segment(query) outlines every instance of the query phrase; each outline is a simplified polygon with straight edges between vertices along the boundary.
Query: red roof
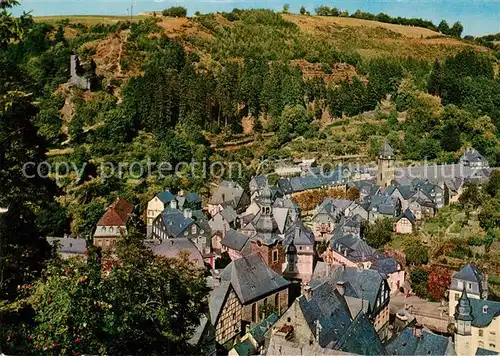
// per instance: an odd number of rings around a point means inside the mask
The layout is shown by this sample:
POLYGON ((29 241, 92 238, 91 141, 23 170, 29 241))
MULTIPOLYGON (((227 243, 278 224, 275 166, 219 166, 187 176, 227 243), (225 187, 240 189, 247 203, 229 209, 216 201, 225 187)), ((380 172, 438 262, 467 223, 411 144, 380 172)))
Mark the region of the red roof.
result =
POLYGON ((98 222, 97 226, 126 226, 127 221, 134 208, 133 204, 123 199, 119 198, 110 205, 105 213, 98 222))

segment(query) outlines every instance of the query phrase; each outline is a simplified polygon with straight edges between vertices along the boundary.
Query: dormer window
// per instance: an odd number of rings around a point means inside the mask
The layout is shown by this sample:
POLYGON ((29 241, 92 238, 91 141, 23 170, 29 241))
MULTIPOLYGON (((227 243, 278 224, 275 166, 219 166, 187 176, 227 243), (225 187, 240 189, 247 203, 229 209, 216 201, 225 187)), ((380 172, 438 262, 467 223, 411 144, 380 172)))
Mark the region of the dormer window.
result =
POLYGON ((488 313, 488 305, 484 305, 483 308, 483 313, 486 314, 488 313))

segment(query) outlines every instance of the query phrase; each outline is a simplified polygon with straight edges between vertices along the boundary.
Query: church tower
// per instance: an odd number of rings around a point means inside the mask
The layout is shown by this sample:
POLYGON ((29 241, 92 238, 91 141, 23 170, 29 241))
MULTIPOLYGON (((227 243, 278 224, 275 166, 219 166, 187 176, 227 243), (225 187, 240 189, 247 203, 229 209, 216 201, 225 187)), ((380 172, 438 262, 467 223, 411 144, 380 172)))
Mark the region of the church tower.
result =
POLYGON ((464 287, 462 294, 460 298, 454 315, 456 324, 455 341, 455 350, 457 355, 472 355, 471 348, 471 324, 473 319, 472 314, 472 309, 471 304, 464 287))
POLYGON ((377 176, 377 185, 383 187, 387 187, 395 177, 395 157, 394 152, 390 145, 386 141, 379 151, 378 161, 377 176))

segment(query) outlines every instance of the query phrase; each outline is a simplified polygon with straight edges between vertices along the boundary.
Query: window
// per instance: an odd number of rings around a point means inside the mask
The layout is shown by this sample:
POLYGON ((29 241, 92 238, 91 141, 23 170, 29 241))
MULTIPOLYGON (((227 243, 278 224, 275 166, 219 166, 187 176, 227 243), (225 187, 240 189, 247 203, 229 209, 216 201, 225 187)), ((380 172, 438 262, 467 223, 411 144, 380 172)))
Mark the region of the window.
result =
POLYGON ((495 349, 496 345, 491 343, 490 342, 489 347, 495 349))
POLYGON ((272 257, 273 263, 278 262, 278 250, 273 250, 272 255, 272 257))
POLYGON ((460 297, 461 296, 457 293, 455 293, 455 301, 459 301, 460 297))
POLYGON ((484 305, 483 308, 483 313, 486 313, 484 314, 488 313, 488 305, 484 305))
POLYGON ((481 329, 478 330, 478 334, 481 338, 483 335, 484 331, 481 329))
POLYGON ((252 306, 252 321, 255 322, 257 321, 257 307, 256 303, 253 303, 252 306))
POLYGON ((472 283, 468 283, 467 289, 468 288, 470 291, 472 288, 472 283))

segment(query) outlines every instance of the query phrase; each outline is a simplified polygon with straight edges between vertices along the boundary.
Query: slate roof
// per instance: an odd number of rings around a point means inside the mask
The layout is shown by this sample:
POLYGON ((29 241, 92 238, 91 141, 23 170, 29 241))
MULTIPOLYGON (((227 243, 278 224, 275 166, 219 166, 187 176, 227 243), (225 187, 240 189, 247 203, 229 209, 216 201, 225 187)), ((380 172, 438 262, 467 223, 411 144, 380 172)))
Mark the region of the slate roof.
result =
POLYGON ((470 263, 469 263, 465 265, 457 272, 457 273, 453 275, 453 278, 462 280, 467 281, 479 283, 483 280, 483 275, 481 271, 474 265, 470 263))
POLYGON ((229 248, 237 251, 241 251, 242 250, 249 239, 250 238, 246 235, 237 231, 230 229, 227 233, 225 238, 223 239, 221 243, 225 246, 229 248))
POLYGON ((342 336, 335 348, 335 349, 359 355, 386 355, 388 354, 381 342, 376 331, 367 316, 364 312, 360 312, 355 318, 342 336))
POLYGON ((198 193, 197 193, 192 192, 188 194, 184 197, 186 202, 201 202, 201 198, 198 193))
POLYGON ((216 326, 222 310, 226 300, 231 290, 231 283, 228 281, 221 281, 219 285, 214 288, 210 293, 209 302, 209 308, 211 321, 212 325, 216 326))
POLYGON ((481 162, 484 164, 488 164, 488 162, 483 155, 479 153, 476 149, 472 148, 468 148, 470 149, 466 149, 466 150, 460 158, 460 162, 464 164, 468 164, 471 162, 481 162))
POLYGON ((407 218, 413 225, 416 221, 416 218, 412 211, 408 208, 407 208, 397 220, 399 221, 400 219, 405 218, 407 218))
POLYGON ((378 213, 385 215, 389 215, 393 216, 396 212, 397 204, 397 199, 390 196, 382 195, 374 195, 371 200, 370 204, 368 208, 371 212, 375 208, 378 213))
POLYGON ((210 199, 209 204, 215 204, 213 205, 228 203, 233 203, 235 208, 237 206, 244 192, 243 188, 237 183, 232 181, 222 181, 210 199))
POLYGON ((263 344, 265 335, 266 332, 276 323, 279 318, 279 316, 273 313, 272 314, 268 316, 265 320, 262 321, 253 328, 250 331, 250 333, 254 339, 259 344, 263 344))
POLYGON ((416 319, 408 324, 402 332, 387 342, 386 347, 388 354, 394 355, 445 355, 448 353, 450 345, 449 346, 450 341, 447 337, 435 334, 425 329, 422 330, 422 337, 419 338, 414 335, 413 328, 416 323, 416 319))
POLYGON ((248 339, 247 339, 239 343, 234 346, 234 349, 238 355, 243 356, 249 356, 253 354, 254 354, 255 350, 254 346, 250 340, 248 339))
POLYGON ((285 237, 284 242, 285 246, 289 245, 293 242, 294 246, 314 246, 315 242, 315 238, 313 233, 306 227, 302 223, 298 223, 288 228, 285 233, 285 237))
POLYGON ((500 316, 500 302, 493 301, 489 300, 469 298, 471 309, 472 307, 472 315, 473 319, 471 324, 476 327, 485 327, 489 325, 495 317, 500 316))
POLYGON ((370 260, 372 264, 370 268, 375 270, 384 275, 388 275, 396 272, 401 270, 401 267, 398 262, 394 258, 386 256, 382 254, 377 252, 370 260))
POLYGON ((97 224, 97 226, 126 226, 128 219, 134 208, 133 204, 124 199, 118 198, 107 208, 107 210, 100 219, 97 224))
POLYGON ((350 325, 351 320, 347 305, 344 298, 340 295, 336 288, 336 284, 326 281, 311 290, 312 296, 309 300, 304 295, 300 296, 297 300, 308 325, 313 334, 316 335, 317 323, 319 322, 321 329, 319 336, 319 345, 324 348, 328 346, 331 348, 339 341, 346 328, 350 325))
POLYGON ((161 202, 165 204, 170 202, 176 199, 176 196, 169 191, 167 191, 159 193, 156 195, 158 199, 160 199, 161 202))
POLYGON ((290 283, 270 268, 267 265, 258 254, 251 254, 231 262, 220 274, 222 280, 230 281, 242 304, 246 304, 260 299, 266 296, 288 288, 290 283))
POLYGON ((478 347, 475 354, 477 356, 490 356, 497 355, 500 353, 493 351, 478 347))
POLYGON ((65 238, 51 237, 47 237, 46 239, 48 243, 54 246, 57 242, 58 246, 58 252, 68 254, 82 255, 85 254, 87 248, 85 239, 77 238, 65 238))
POLYGON ((381 284, 384 283, 384 278, 378 271, 370 269, 359 269, 355 267, 332 266, 330 269, 330 275, 327 279, 335 283, 339 281, 349 282, 355 291, 357 296, 369 301, 371 308, 375 306, 376 301, 381 284))
POLYGON ((257 175, 252 178, 249 184, 251 191, 261 190, 263 188, 268 185, 268 180, 267 176, 263 175, 257 175))
POLYGON ((339 238, 340 234, 333 237, 330 241, 330 246, 332 250, 336 251, 342 255, 347 248, 347 258, 354 261, 358 261, 367 260, 369 256, 373 255, 377 251, 369 246, 365 241, 358 237, 351 234, 344 234, 339 238), (336 246, 340 245, 341 250, 340 252, 336 246))
POLYGON ((236 212, 232 206, 227 206, 227 207, 223 209, 220 213, 225 220, 230 223, 234 222, 235 221, 237 217, 237 213, 236 212))
POLYGON ((164 240, 159 243, 149 243, 147 244, 155 255, 168 258, 174 258, 179 256, 182 251, 189 252, 189 259, 196 263, 200 266, 204 266, 203 258, 200 252, 192 241, 187 238, 177 238, 173 239, 168 239, 164 240))
POLYGON ((166 229, 167 235, 171 237, 177 237, 181 235, 183 231, 193 224, 194 220, 190 218, 185 218, 184 213, 177 209, 166 208, 161 214, 161 218, 166 229))
POLYGON ((379 151, 379 156, 386 157, 394 157, 394 152, 392 148, 388 143, 386 140, 383 145, 379 151))

